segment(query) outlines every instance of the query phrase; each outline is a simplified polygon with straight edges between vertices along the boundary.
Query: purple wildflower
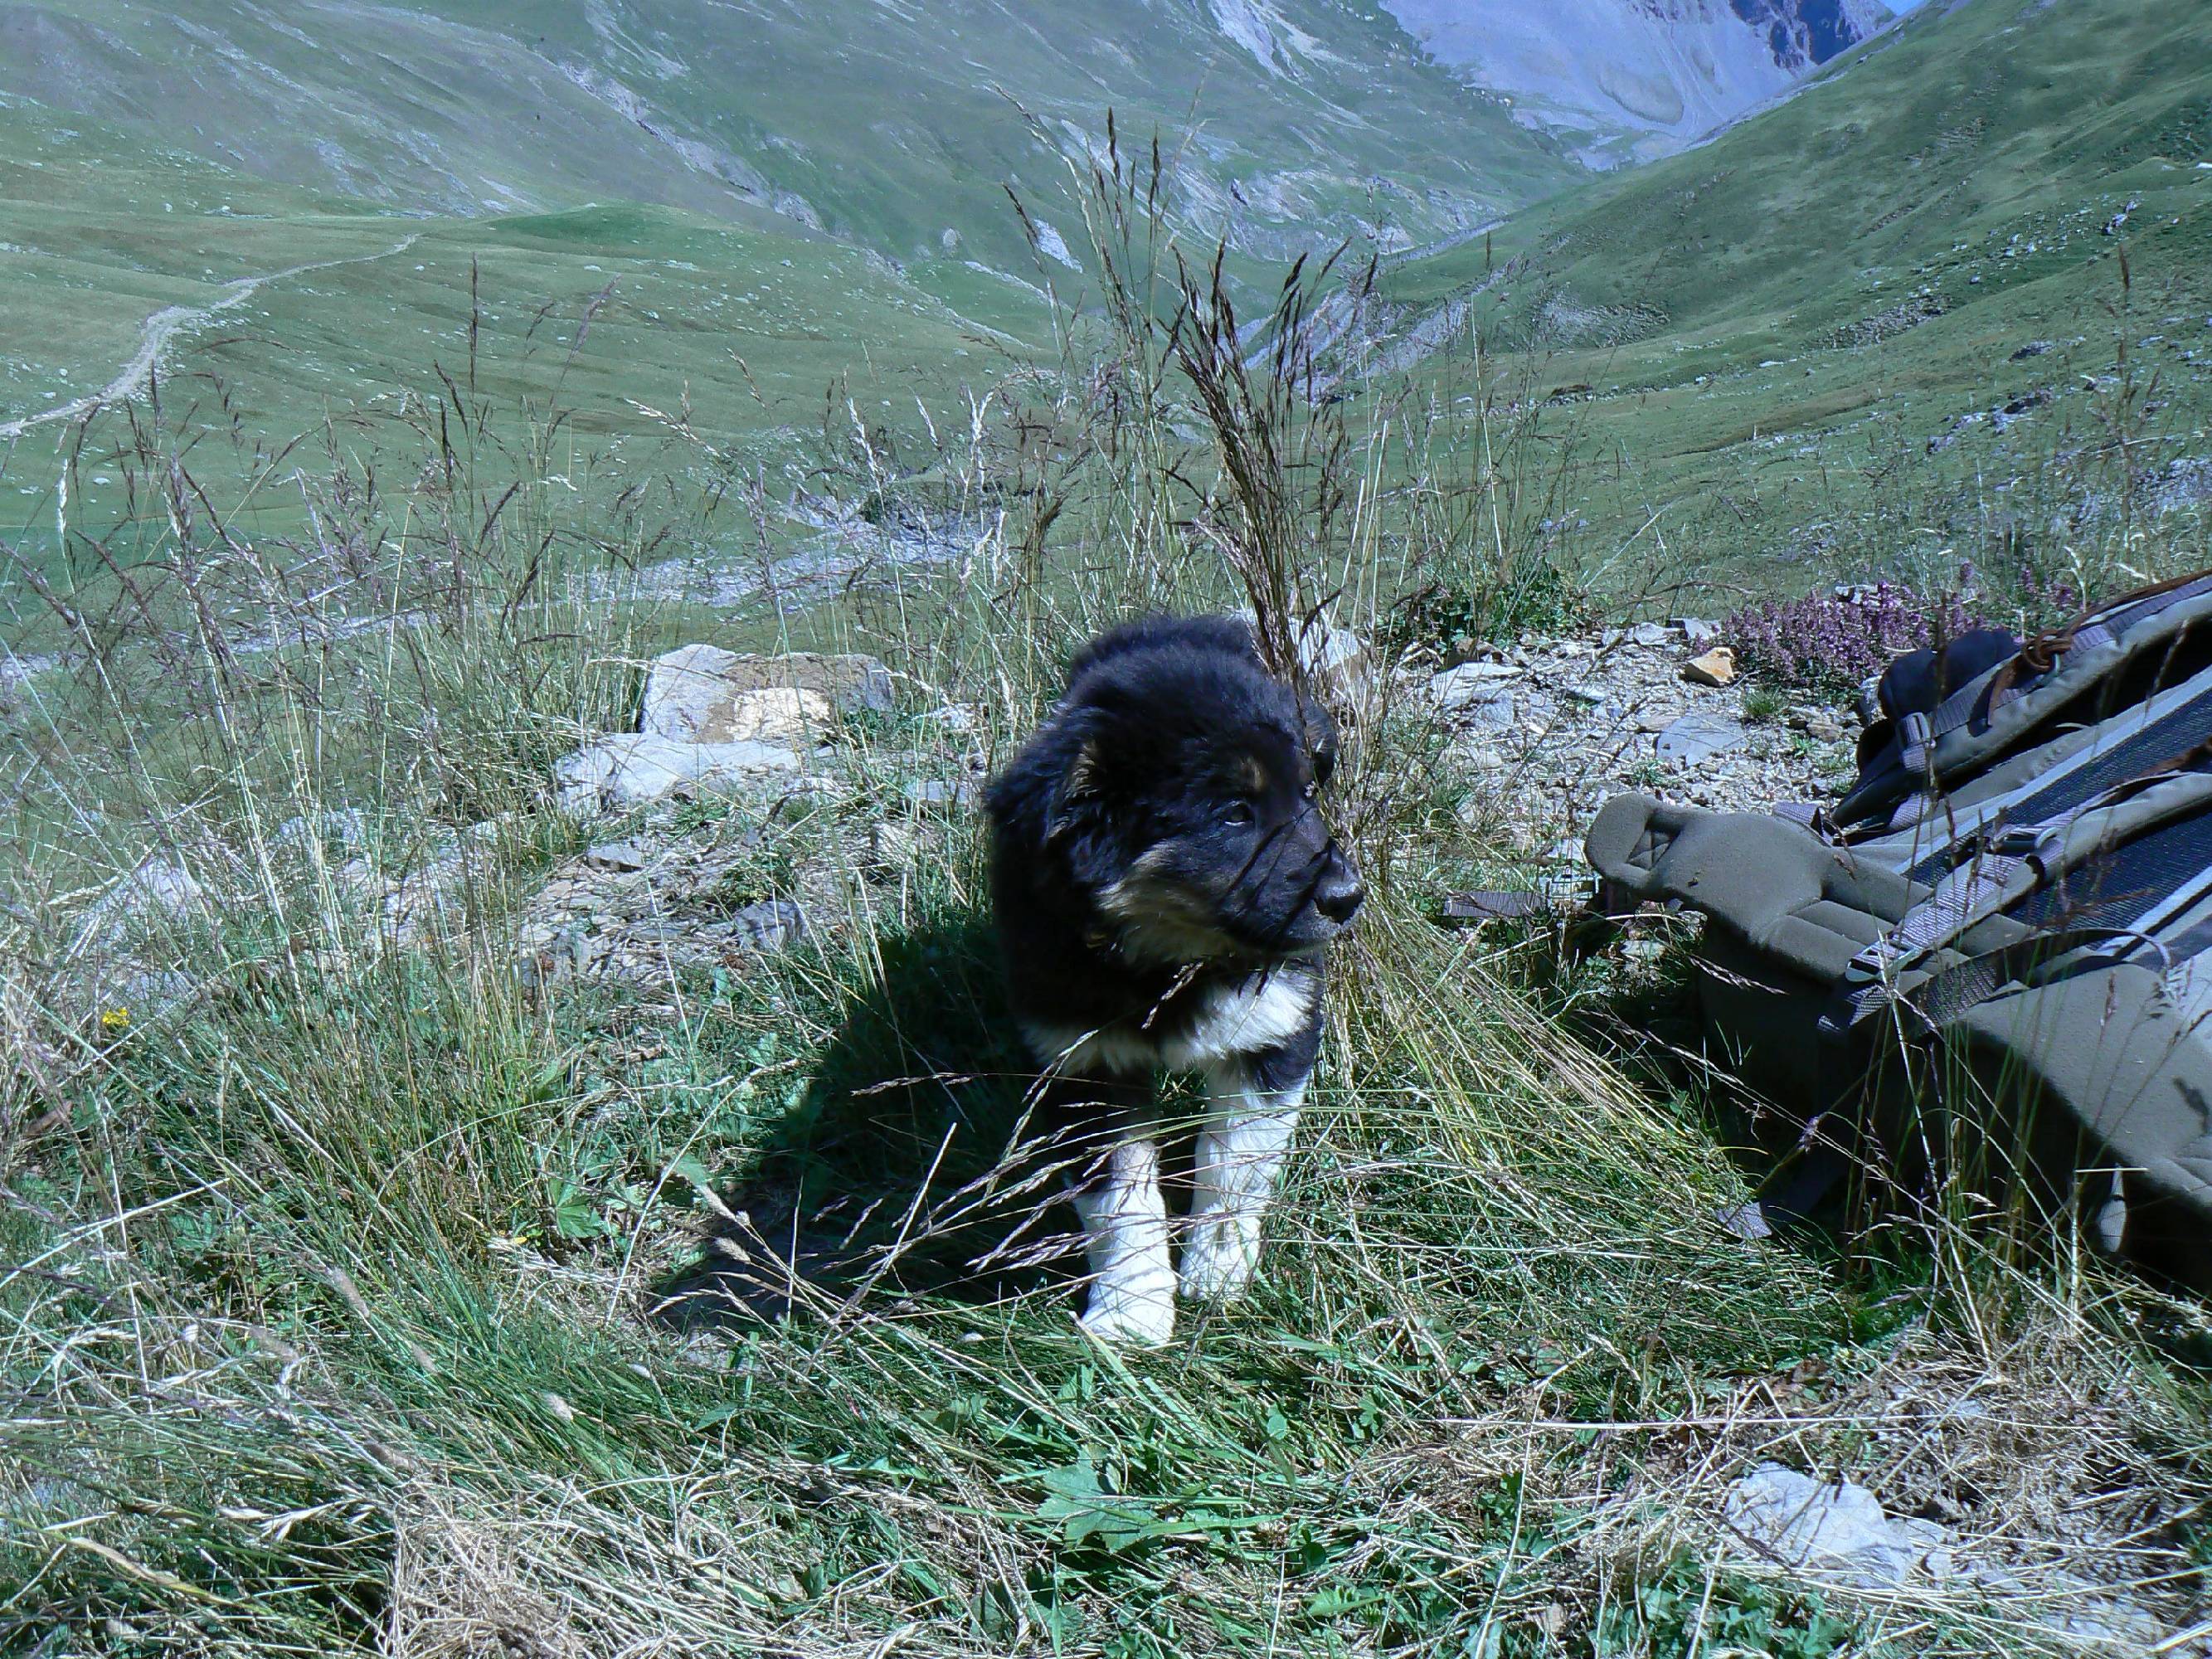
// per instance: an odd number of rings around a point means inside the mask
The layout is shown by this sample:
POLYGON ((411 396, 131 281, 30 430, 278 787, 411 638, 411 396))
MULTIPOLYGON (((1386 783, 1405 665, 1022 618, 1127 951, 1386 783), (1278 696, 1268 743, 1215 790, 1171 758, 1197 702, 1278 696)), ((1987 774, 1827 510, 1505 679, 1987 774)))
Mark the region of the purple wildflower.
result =
POLYGON ((1832 594, 1816 594, 1796 599, 1760 601, 1733 614, 1726 623, 1726 635, 1746 670, 1770 681, 1808 690, 1842 691, 1854 689, 1905 653, 1933 646, 1985 624, 1952 594, 1931 600, 1903 585, 1884 582, 1832 594))

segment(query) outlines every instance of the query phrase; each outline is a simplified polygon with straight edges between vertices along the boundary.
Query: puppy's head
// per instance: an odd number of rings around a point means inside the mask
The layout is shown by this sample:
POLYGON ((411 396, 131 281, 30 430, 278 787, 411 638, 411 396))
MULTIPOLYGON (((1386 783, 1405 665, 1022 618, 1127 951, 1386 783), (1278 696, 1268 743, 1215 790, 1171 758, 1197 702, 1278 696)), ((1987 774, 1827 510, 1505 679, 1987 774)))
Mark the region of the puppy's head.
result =
POLYGON ((1364 898, 1363 884, 1323 818, 1318 800, 1336 764, 1336 729, 1324 709, 1268 678, 1250 659, 1189 660, 1165 653, 1128 658, 1104 684, 1086 683, 1065 712, 1064 764, 1045 805, 1045 839, 1127 955, 1164 964, 1273 960, 1313 952, 1345 929, 1364 898))

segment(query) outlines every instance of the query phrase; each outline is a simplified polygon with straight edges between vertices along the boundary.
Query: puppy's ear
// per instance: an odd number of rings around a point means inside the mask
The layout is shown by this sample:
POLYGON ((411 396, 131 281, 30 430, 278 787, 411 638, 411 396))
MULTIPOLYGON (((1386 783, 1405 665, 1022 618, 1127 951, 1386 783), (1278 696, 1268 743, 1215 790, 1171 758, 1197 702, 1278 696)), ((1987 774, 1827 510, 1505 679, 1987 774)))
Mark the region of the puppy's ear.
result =
POLYGON ((1300 702, 1304 729, 1303 736, 1312 763, 1316 784, 1324 787, 1329 782, 1338 763, 1340 745, 1337 725, 1326 708, 1316 698, 1301 695, 1300 702))
POLYGON ((1045 840, 1048 845, 1075 827, 1103 795, 1099 744, 1096 736, 1085 738, 1046 803, 1045 840))

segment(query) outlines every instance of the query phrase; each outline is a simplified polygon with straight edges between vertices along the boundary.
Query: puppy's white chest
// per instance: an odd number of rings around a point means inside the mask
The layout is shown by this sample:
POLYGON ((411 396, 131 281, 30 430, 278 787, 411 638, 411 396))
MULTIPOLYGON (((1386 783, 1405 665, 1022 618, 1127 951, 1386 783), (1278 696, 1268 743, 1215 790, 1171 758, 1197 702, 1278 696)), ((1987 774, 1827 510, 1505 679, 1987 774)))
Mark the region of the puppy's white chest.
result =
POLYGON ((1304 1030, 1312 1015, 1319 985, 1314 976, 1270 970, 1203 988, 1192 1007, 1178 1009, 1155 1030, 1136 1022, 1123 1022, 1091 1033, 1033 1022, 1024 1031, 1041 1060, 1077 1070, 1098 1069, 1126 1073, 1158 1067, 1178 1071, 1197 1069, 1232 1056, 1260 1053, 1283 1045, 1304 1030))
POLYGON ((1316 988, 1310 980, 1279 974, 1261 974, 1210 990, 1203 1006, 1187 1030, 1162 1056, 1165 1065, 1178 1069, 1198 1066, 1233 1055, 1256 1053, 1280 1046, 1301 1031, 1311 1014, 1316 988))

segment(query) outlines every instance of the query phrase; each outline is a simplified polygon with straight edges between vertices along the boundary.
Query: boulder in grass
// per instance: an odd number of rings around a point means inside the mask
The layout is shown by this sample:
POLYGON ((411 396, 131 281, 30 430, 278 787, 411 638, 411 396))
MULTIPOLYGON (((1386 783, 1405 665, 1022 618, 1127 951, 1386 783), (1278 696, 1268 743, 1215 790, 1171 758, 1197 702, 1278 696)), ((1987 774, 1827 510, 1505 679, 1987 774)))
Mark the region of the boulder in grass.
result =
POLYGON ((1510 665, 1486 661, 1468 662, 1434 674, 1428 682, 1428 695, 1439 708, 1449 713, 1465 709, 1492 693, 1495 682, 1523 677, 1525 671, 1510 665))
POLYGON ((86 915, 86 938, 109 943, 136 929, 155 927, 204 913, 210 902, 205 888, 182 864, 163 856, 149 856, 90 908, 86 915))
MULTIPOLYGON (((1304 672, 1326 694, 1333 696, 1354 713, 1363 713, 1376 688, 1373 664, 1365 643, 1358 635, 1317 614, 1294 626, 1294 645, 1304 672)), ((1249 606, 1237 614, 1248 628, 1258 633, 1256 613, 1249 606)))
POLYGON ((623 810, 668 797, 734 792, 767 775, 799 770, 799 757, 792 749, 760 742, 686 742, 649 732, 604 737, 557 763, 555 770, 556 793, 562 807, 582 817, 623 810))
POLYGON ((1896 1585, 1916 1573, 1944 1576, 1952 1565, 1945 1529, 1924 1520, 1888 1516, 1872 1491, 1848 1481, 1821 1481, 1774 1463, 1765 1463, 1734 1484, 1728 1494, 1725 1518, 1731 1530, 1759 1549, 1794 1566, 1831 1574, 1867 1587, 1896 1585))
POLYGON ((874 657, 805 653, 746 656, 702 643, 679 647, 655 659, 648 674, 640 719, 640 733, 692 743, 762 742, 808 743, 816 740, 834 715, 860 711, 886 713, 895 705, 890 672, 874 657))

